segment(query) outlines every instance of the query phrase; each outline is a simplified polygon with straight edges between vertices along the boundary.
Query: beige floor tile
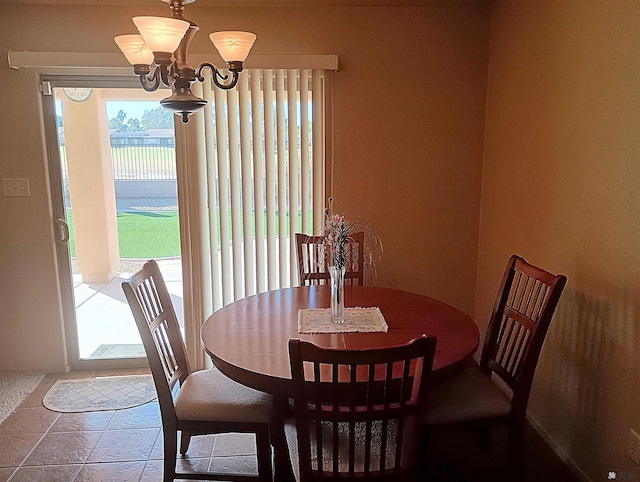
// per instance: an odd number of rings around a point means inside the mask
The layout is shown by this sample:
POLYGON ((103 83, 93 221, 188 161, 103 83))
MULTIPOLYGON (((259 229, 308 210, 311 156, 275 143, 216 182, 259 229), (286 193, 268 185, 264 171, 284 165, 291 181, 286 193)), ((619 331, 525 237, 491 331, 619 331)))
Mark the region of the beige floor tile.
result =
POLYGON ((47 383, 45 384, 43 380, 25 400, 21 403, 20 408, 25 408, 44 407, 42 402, 43 398, 49 389, 50 389, 51 385, 47 383))
POLYGON ((163 482, 163 460, 151 460, 147 462, 139 482, 163 482))
POLYGON ((74 482, 118 481, 119 482, 138 482, 145 467, 145 462, 115 462, 113 463, 105 463, 89 464, 83 465, 81 470, 74 482))
POLYGON ((52 433, 46 434, 23 463, 23 465, 50 465, 77 464, 85 462, 100 438, 102 432, 71 432, 67 433, 52 433))
POLYGON ((217 457, 228 456, 232 456, 253 455, 257 453, 254 434, 247 434, 231 433, 229 434, 218 434, 216 437, 216 441, 214 446, 213 455, 217 457))
POLYGON ((73 482, 82 467, 80 464, 74 465, 52 465, 33 467, 20 467, 11 478, 9 482, 73 482))
POLYGON ((178 457, 176 465, 177 471, 181 472, 196 471, 205 472, 209 470, 210 459, 208 458, 178 457))
POLYGON ((210 471, 229 474, 238 474, 257 475, 257 460, 255 456, 232 456, 228 457, 213 457, 211 460, 210 471))
POLYGON ((7 482, 16 469, 16 467, 13 467, 9 468, 0 468, 0 482, 7 482))
POLYGON ((162 459, 164 451, 163 446, 163 434, 161 429, 159 435, 156 440, 156 441, 149 457, 150 460, 162 459))
POLYGON ((148 460, 150 453, 159 434, 160 430, 155 428, 147 429, 115 430, 109 430, 105 431, 93 450, 87 461, 88 463, 101 462, 113 462, 144 461, 148 460))
POLYGON ((117 430, 139 428, 161 428, 161 418, 159 405, 156 401, 152 401, 143 405, 133 408, 116 411, 113 417, 107 427, 107 430, 117 430))
POLYGON ((19 434, 32 434, 37 433, 41 434, 45 433, 58 417, 60 414, 49 410, 43 407, 34 407, 32 408, 19 408, 0 424, 0 435, 19 434))
POLYGON ((62 413, 50 428, 48 433, 57 432, 97 431, 104 431, 115 414, 115 411, 101 411, 97 412, 62 413))
POLYGON ((0 467, 18 467, 24 459, 31 451, 42 437, 40 434, 17 434, 15 435, 0 435, 0 467))
POLYGON ((211 457, 217 435, 204 435, 202 436, 192 436, 187 453, 187 456, 194 458, 211 457))

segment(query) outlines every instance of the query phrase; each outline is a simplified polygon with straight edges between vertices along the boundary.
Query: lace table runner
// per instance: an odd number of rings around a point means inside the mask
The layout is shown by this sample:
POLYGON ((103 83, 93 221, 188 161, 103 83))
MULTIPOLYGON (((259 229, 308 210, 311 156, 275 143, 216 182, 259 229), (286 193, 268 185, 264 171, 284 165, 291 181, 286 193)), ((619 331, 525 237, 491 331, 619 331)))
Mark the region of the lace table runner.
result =
POLYGON ((300 309, 298 315, 298 333, 325 333, 384 332, 388 332, 388 326, 379 308, 377 307, 366 308, 358 307, 350 307, 344 309, 345 323, 335 323, 331 321, 331 313, 329 308, 317 309, 300 309))

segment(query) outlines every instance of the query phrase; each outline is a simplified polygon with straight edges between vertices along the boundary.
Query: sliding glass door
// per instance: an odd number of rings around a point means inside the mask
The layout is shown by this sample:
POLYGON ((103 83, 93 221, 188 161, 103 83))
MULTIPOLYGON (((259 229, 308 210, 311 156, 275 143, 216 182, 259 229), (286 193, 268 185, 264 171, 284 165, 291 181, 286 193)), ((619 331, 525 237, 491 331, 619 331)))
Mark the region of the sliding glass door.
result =
POLYGON ((96 81, 77 79, 50 78, 45 81, 43 102, 47 129, 52 199, 57 232, 59 273, 63 293, 68 351, 72 368, 145 366, 146 360, 139 335, 121 288, 121 282, 139 269, 147 259, 157 258, 172 295, 178 316, 182 320, 182 280, 173 117, 159 106, 158 100, 166 96, 166 92, 150 95, 127 80, 96 81))

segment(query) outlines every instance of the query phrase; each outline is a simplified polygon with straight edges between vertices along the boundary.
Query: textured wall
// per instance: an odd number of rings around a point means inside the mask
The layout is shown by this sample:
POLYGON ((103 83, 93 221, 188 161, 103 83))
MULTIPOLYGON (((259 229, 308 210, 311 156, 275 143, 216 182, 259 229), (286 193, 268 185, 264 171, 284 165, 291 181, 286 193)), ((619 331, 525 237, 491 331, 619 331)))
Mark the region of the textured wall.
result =
POLYGON ((493 11, 491 37, 476 314, 485 325, 507 257, 516 252, 533 263, 568 276, 568 283, 543 349, 529 405, 531 413, 565 454, 571 457, 592 480, 605 480, 610 469, 636 479, 639 470, 624 453, 629 428, 640 429, 639 397, 640 330, 638 292, 640 277, 640 83, 640 2, 607 1, 594 2, 574 1, 498 2, 493 11))

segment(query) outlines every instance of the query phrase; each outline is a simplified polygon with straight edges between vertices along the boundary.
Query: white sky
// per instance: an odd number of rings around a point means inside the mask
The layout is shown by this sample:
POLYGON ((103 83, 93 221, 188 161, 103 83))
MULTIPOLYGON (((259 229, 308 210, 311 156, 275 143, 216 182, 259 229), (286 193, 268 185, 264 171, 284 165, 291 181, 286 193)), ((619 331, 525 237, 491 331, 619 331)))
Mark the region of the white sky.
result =
MULTIPOLYGON (((127 114, 127 118, 138 118, 140 121, 145 110, 153 110, 159 106, 159 102, 149 101, 107 101, 106 106, 108 119, 114 118, 121 109, 127 114)), ((56 114, 61 116, 61 102, 56 100, 56 114)))
POLYGON ((149 110, 153 110, 159 106, 159 102, 143 101, 107 101, 106 104, 108 119, 114 118, 121 109, 127 114, 127 118, 136 118, 141 120, 144 111, 149 110))

